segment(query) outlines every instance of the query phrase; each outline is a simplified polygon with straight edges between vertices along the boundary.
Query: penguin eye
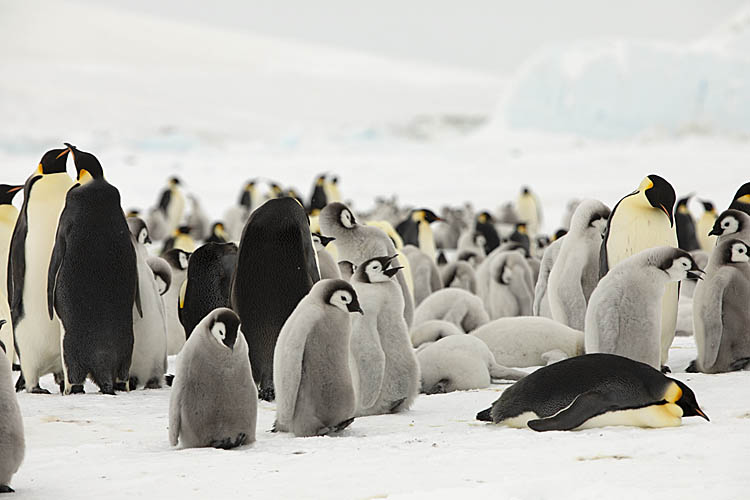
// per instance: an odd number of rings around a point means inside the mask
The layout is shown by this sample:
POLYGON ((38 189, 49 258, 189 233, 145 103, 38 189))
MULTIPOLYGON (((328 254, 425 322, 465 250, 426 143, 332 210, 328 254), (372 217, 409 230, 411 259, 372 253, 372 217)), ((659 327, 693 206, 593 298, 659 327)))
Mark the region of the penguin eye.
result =
POLYGON ((349 304, 351 300, 351 299, 348 295, 348 294, 342 292, 340 295, 340 300, 345 304, 349 304))

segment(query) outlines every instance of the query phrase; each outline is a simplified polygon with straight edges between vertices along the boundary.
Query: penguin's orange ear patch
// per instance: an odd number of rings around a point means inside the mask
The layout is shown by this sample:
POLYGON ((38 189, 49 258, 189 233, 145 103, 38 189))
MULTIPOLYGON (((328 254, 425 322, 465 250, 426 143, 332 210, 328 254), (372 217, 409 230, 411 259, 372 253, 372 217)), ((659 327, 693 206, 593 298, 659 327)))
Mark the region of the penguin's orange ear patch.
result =
POLYGON ((37 170, 38 175, 39 174, 43 174, 43 167, 42 163, 39 163, 37 170))
POLYGON ((682 390, 676 383, 672 382, 667 389, 664 395, 664 400, 670 403, 674 403, 679 400, 682 396, 683 392, 682 390))
POLYGON ((736 199, 738 200, 735 200, 744 203, 750 204, 750 194, 746 194, 736 199))

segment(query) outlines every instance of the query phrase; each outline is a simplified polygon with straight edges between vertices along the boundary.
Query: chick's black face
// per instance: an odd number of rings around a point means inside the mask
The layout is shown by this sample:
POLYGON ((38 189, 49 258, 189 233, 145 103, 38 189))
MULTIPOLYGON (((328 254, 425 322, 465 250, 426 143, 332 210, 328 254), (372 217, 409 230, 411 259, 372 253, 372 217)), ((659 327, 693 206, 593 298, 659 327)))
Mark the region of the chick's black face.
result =
POLYGON ((663 178, 654 174, 647 176, 654 185, 644 191, 649 202, 653 207, 663 211, 670 221, 670 225, 674 226, 674 220, 673 211, 676 199, 676 195, 674 190, 670 183, 663 178))

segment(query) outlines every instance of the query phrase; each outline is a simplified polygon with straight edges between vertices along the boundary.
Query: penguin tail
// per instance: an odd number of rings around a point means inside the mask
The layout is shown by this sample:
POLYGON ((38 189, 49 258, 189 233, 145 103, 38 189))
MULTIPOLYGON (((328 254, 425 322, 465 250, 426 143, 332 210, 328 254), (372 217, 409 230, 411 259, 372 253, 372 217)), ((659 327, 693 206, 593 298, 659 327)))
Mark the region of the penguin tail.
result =
POLYGON ((476 419, 480 421, 491 422, 492 422, 491 410, 492 408, 490 407, 480 412, 476 415, 476 419))

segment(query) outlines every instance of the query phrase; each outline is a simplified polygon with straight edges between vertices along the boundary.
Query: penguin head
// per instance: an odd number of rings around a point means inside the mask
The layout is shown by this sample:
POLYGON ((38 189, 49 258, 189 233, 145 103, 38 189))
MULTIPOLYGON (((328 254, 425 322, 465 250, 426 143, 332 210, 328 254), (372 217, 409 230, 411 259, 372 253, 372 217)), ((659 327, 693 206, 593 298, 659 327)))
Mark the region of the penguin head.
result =
POLYGON ((329 281, 325 296, 325 303, 341 310, 348 314, 356 312, 364 314, 360 306, 357 295, 354 289, 350 284, 343 280, 337 279, 323 281, 329 281))
POLYGON ((741 211, 732 209, 728 209, 721 213, 714 223, 709 235, 723 236, 736 233, 744 230, 748 228, 748 215, 741 211))
POLYGON ((522 186, 521 191, 521 195, 524 196, 528 196, 531 192, 529 187, 527 186, 522 186))
POLYGON ((710 421, 709 417, 701 410, 694 393, 686 384, 678 380, 669 378, 673 382, 679 387, 678 398, 674 403, 678 405, 682 410, 685 417, 695 416, 699 416, 703 418, 707 421, 710 421))
POLYGON ((485 211, 482 211, 477 217, 477 223, 482 224, 493 224, 494 220, 492 216, 489 212, 485 211))
POLYGON ((750 261, 750 248, 744 241, 737 239, 731 239, 720 244, 716 250, 721 252, 722 259, 722 263, 729 264, 731 263, 738 264, 746 263, 750 261))
POLYGON ((550 236, 546 235, 538 235, 535 240, 537 249, 542 250, 549 246, 551 242, 550 236))
POLYGON ((174 176, 173 176, 168 179, 168 185, 170 188, 174 187, 181 186, 182 183, 178 177, 174 176))
POLYGON ((128 226, 131 233, 138 243, 143 244, 148 244, 152 243, 149 233, 148 228, 142 218, 136 217, 128 217, 127 220, 128 226))
POLYGON ((699 268, 691 254, 683 250, 675 248, 670 248, 659 267, 669 275, 671 281, 680 281, 686 279, 702 279, 703 270, 699 268))
POLYGON ((139 209, 131 208, 126 213, 126 218, 129 217, 139 217, 141 212, 139 209))
POLYGON ((321 187, 324 185, 325 181, 325 174, 322 174, 318 176, 315 182, 315 185, 319 187, 321 187))
POLYGON ((240 320, 236 313, 227 308, 217 308, 211 313, 212 317, 209 324, 209 330, 213 338, 224 347, 233 350, 237 337, 240 324, 240 320))
POLYGON ((312 238, 316 251, 320 251, 324 249, 329 243, 336 239, 333 237, 327 237, 322 235, 318 232, 312 232, 312 238))
POLYGON ((188 268, 189 258, 191 254, 183 250, 174 248, 166 252, 162 257, 165 260, 169 263, 171 267, 184 271, 188 268))
POLYGON ((330 220, 330 222, 346 229, 352 229, 357 223, 357 221, 350 209, 342 203, 338 202, 333 202, 335 203, 328 204, 321 213, 321 217, 323 217, 330 220))
POLYGON ((180 225, 176 230, 176 234, 179 235, 189 235, 191 230, 191 229, 189 225, 180 225))
POLYGON ((277 183, 273 182, 270 184, 271 192, 271 196, 275 198, 280 197, 283 193, 283 191, 281 187, 277 183))
POLYGON ((557 230, 553 236, 552 240, 555 241, 561 238, 566 235, 568 231, 566 229, 562 228, 561 228, 557 230))
POLYGON ((95 179, 104 179, 103 170, 99 161, 93 154, 79 150, 74 146, 68 143, 64 143, 68 147, 73 157, 77 173, 77 179, 79 183, 84 184, 95 179))
POLYGON ((672 227, 674 224, 673 210, 676 198, 675 192, 671 184, 663 178, 655 174, 650 174, 643 180, 639 186, 638 191, 644 194, 651 207, 661 210, 668 218, 672 227))
POLYGON ((742 185, 738 190, 735 195, 733 199, 735 203, 750 204, 750 182, 749 182, 742 185))
POLYGON ((414 210, 412 213, 412 219, 417 222, 423 221, 429 224, 438 221, 443 221, 443 219, 438 216, 432 211, 423 207, 422 209, 414 210))
POLYGON ((397 257, 397 255, 376 257, 365 262, 359 266, 355 275, 355 280, 367 283, 377 283, 390 281, 403 267, 390 267, 393 262, 397 257))
POLYGON ((334 175, 331 179, 331 183, 334 185, 337 185, 338 181, 338 177, 334 175))
POLYGON ((502 285, 510 285, 512 278, 513 270, 511 265, 506 261, 504 261, 497 271, 495 275, 495 281, 502 285))
POLYGON ((677 213, 684 214, 689 214, 688 203, 690 199, 693 195, 691 194, 687 196, 679 199, 676 204, 676 209, 677 213))
POLYGON ((54 149, 46 152, 43 156, 38 166, 37 173, 43 175, 62 173, 66 172, 67 156, 70 152, 70 148, 64 149, 54 149))
POLYGON ((228 241, 230 239, 227 234, 223 223, 219 221, 213 224, 211 232, 215 237, 228 241))
POLYGON ((701 203, 705 212, 711 213, 715 213, 715 208, 713 203, 709 201, 704 200, 700 200, 701 203))
POLYGON ((474 245, 478 247, 483 249, 486 247, 487 241, 485 235, 480 232, 475 232, 473 236, 473 239, 474 245))
POLYGON ((0 205, 8 205, 12 204, 12 200, 19 191, 23 189, 24 185, 14 185, 0 184, 0 205))
POLYGON ((585 199, 580 202, 576 208, 571 219, 571 231, 582 232, 586 232, 592 229, 601 234, 605 232, 611 212, 609 208, 599 200, 593 199, 585 199))
POLYGON ((155 281, 157 285, 157 289, 160 296, 163 296, 169 289, 172 283, 172 274, 170 266, 163 258, 151 256, 147 258, 147 262, 154 276, 155 281))
POLYGON ((457 255, 457 261, 464 261, 468 263, 474 267, 480 263, 480 256, 476 252, 469 250, 464 250, 457 255))
POLYGON ((520 234, 527 234, 527 224, 524 222, 518 222, 515 227, 515 231, 520 234))

